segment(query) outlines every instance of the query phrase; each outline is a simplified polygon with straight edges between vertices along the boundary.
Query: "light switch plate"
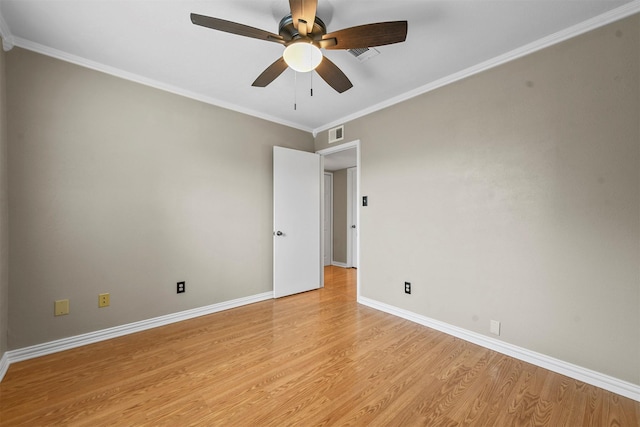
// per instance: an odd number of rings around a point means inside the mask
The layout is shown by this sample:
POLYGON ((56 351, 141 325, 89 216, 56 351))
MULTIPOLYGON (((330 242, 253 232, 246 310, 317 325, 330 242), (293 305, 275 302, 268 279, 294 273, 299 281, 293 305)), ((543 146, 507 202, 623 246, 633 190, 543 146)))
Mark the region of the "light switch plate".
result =
POLYGON ((69 314, 69 302, 68 298, 63 300, 56 300, 54 303, 54 315, 57 316, 65 315, 69 314))

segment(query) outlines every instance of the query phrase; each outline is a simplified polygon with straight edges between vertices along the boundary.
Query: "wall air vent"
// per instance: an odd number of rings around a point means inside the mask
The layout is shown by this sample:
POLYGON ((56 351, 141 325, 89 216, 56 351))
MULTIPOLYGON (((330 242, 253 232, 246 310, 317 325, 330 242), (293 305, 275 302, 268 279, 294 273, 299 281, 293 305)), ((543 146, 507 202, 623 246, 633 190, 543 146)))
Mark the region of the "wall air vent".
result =
POLYGON ((334 128, 330 129, 328 133, 328 143, 332 143, 340 141, 344 139, 344 125, 334 128))
POLYGON ((377 49, 373 48, 356 48, 354 49, 349 49, 348 52, 349 52, 354 56, 361 62, 363 62, 381 53, 377 49))

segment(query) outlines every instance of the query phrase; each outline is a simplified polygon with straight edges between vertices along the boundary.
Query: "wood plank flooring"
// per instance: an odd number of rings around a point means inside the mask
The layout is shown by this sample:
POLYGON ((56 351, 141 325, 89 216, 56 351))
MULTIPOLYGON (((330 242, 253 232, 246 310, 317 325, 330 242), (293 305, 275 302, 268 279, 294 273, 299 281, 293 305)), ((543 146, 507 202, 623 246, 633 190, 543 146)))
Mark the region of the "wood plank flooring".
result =
POLYGON ((11 365, 0 387, 0 426, 33 426, 66 425, 73 426, 132 425, 275 426, 415 426, 640 426, 640 403, 358 304, 356 303, 355 270, 327 267, 327 286, 320 290, 234 309, 11 365))

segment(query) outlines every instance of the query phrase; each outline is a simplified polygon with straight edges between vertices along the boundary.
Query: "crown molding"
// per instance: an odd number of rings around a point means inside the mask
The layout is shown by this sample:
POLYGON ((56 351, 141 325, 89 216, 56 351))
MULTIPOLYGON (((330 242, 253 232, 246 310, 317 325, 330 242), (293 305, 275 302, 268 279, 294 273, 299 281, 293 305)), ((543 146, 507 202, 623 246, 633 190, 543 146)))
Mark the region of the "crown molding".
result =
POLYGON ((312 129, 290 121, 285 120, 231 103, 203 95, 133 73, 114 67, 74 55, 18 37, 16 37, 13 42, 15 46, 57 59, 127 80, 198 101, 268 121, 311 133, 312 129))
POLYGON ((14 38, 6 22, 0 13, 0 38, 2 38, 3 51, 7 51, 11 50, 14 46, 14 38))
POLYGON ((314 136, 321 132, 341 124, 346 123, 418 96, 482 72, 562 42, 640 12, 640 0, 635 0, 610 11, 548 36, 501 55, 435 81, 395 97, 389 99, 324 125, 311 131, 314 136))
POLYGON ((3 48, 6 52, 16 46, 58 59, 168 92, 213 105, 310 133, 315 137, 321 132, 338 125, 346 123, 466 78, 559 43, 640 12, 640 0, 633 1, 610 11, 501 55, 450 75, 331 122, 317 128, 311 128, 289 121, 211 97, 205 96, 165 83, 74 55, 17 37, 13 36, 2 16, 0 14, 0 37, 2 37, 3 48))

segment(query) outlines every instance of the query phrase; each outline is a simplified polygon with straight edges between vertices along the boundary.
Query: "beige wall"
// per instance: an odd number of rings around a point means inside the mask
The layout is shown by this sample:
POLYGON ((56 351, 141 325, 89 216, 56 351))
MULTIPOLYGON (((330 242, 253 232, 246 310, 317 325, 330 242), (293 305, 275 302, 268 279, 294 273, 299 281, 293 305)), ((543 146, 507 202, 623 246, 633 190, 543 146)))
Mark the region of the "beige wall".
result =
POLYGON ((6 68, 5 63, 6 59, 4 50, 0 48, 0 358, 8 349, 7 341, 8 327, 8 247, 9 240, 8 233, 7 161, 7 144, 6 107, 6 68))
MULTIPOLYGON (((637 15, 346 124, 345 131, 351 139, 361 139, 361 192, 369 197, 369 207, 361 208, 361 294, 367 297, 488 336, 490 319, 501 320, 504 341, 640 385, 640 102, 640 19, 637 15), (407 296, 403 291, 403 281, 412 281, 413 293, 407 296)), ((328 147, 326 131, 316 137, 316 150, 328 147)))
POLYGON ((276 145, 312 151, 314 138, 308 133, 184 98, 17 48, 7 54, 9 145, 9 212, 11 220, 10 263, 9 349, 17 348, 265 292, 272 291, 272 147, 276 145), (53 317, 53 301, 70 298, 71 315, 53 317), (111 307, 97 308, 98 293, 111 292, 111 307), (187 293, 176 295, 176 281, 186 280, 187 293))
POLYGON ((333 261, 343 264, 347 262, 347 169, 333 171, 333 185, 334 189, 333 200, 333 218, 334 222, 333 227, 333 261))

